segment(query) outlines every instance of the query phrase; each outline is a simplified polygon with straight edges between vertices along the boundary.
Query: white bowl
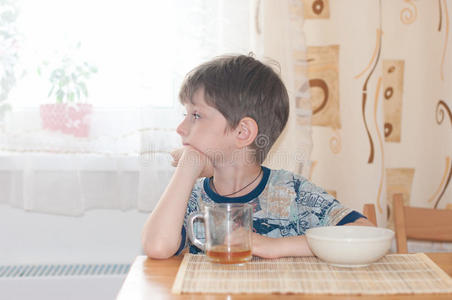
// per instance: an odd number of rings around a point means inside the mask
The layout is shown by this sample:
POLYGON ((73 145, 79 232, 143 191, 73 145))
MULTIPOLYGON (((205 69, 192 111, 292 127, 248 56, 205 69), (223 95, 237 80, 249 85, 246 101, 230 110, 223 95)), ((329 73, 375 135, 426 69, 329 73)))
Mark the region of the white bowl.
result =
POLYGON ((361 267, 366 266, 376 261, 382 257, 387 253, 391 246, 394 233, 392 230, 381 228, 365 226, 329 226, 327 227, 319 227, 308 229, 306 233, 308 244, 314 254, 322 260, 332 265, 344 267, 361 267))

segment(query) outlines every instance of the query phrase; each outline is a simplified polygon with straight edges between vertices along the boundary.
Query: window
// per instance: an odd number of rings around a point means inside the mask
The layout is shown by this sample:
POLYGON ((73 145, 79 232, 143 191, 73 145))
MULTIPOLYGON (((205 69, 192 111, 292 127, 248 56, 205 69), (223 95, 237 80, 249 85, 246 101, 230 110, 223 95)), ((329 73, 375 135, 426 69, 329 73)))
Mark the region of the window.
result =
MULTIPOLYGON (((249 53, 249 2, 242 0, 163 0, 159 1, 119 0, 102 1, 84 0, 0 0, 0 14, 5 6, 17 8, 18 16, 9 23, 15 28, 13 60, 7 62, 15 69, 15 85, 11 84, 7 101, 12 108, 0 121, 0 171, 3 194, 0 202, 34 211, 62 214, 77 215, 91 208, 152 209, 167 183, 173 169, 169 163, 169 152, 181 145, 175 130, 183 112, 177 98, 179 87, 186 73, 200 63, 215 56, 227 53, 249 53), (78 103, 88 103, 92 109, 88 117, 81 121, 60 116, 52 118, 66 127, 45 127, 44 108, 59 101, 76 110, 82 110, 71 99, 78 103), (89 125, 89 134, 67 130, 81 123, 89 125), (69 81, 78 87, 67 87, 69 81)), ((0 40, 0 50, 9 45, 0 40)))
MULTIPOLYGON (((2 150, 11 152, 101 154, 137 155, 143 152, 141 132, 154 129, 174 129, 181 118, 182 112, 177 97, 180 85, 186 73, 201 62, 223 53, 247 53, 249 48, 248 20, 249 1, 235 0, 231 1, 185 0, 154 1, 132 0, 95 1, 87 0, 17 0, 4 0, 17 7, 18 15, 14 25, 17 30, 17 44, 16 83, 9 94, 8 101, 13 109, 0 124, 3 128, 3 135, 0 131, 0 145, 2 150), (64 122, 70 126, 75 126, 89 119, 89 130, 72 134, 62 129, 56 132, 51 130, 53 125, 46 126, 42 105, 59 102, 72 104, 80 102, 92 104, 92 113, 82 120, 68 120, 63 117, 51 115, 51 122, 64 122), (52 80, 52 75, 64 68, 67 80, 79 85, 77 89, 65 88, 64 82, 52 80), (74 78, 81 74, 74 71, 84 67, 89 74, 74 78), (59 89, 65 91, 60 98, 59 89)), ((163 149, 159 148, 162 139, 147 139, 151 146, 145 145, 145 151, 151 148, 157 151, 169 151, 169 147, 175 147, 174 142, 163 149)))
POLYGON ((201 62, 213 56, 229 52, 247 53, 248 49, 248 1, 227 1, 187 0, 153 1, 133 0, 129 1, 55 0, 23 0, 17 2, 19 9, 17 28, 20 35, 19 46, 19 69, 25 72, 10 95, 10 102, 15 107, 26 107, 55 102, 55 97, 47 97, 51 87, 49 80, 51 69, 65 58, 69 58, 80 65, 86 62, 98 70, 85 81, 88 94, 87 101, 97 107, 135 107, 148 106, 163 108, 174 107, 177 100, 177 91, 186 72, 201 62), (240 28, 240 35, 235 31, 240 28), (42 71, 40 76, 36 70, 42 71))

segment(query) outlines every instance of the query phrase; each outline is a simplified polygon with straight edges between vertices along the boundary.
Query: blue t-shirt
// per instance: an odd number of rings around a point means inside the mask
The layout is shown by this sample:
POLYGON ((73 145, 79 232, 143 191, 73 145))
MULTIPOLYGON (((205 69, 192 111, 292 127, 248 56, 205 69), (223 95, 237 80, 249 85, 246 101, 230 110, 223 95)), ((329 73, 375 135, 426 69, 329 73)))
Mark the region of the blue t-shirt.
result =
MULTIPOLYGON (((253 230, 262 235, 275 238, 304 235, 307 229, 315 227, 342 225, 353 222, 364 216, 357 212, 343 206, 332 196, 303 177, 285 170, 271 170, 262 166, 263 177, 257 187, 246 195, 238 197, 225 197, 216 193, 211 189, 210 178, 198 179, 193 188, 189 199, 185 215, 180 247, 176 254, 180 253, 188 245, 190 253, 198 253, 203 251, 191 244, 186 233, 187 219, 190 214, 203 211, 204 206, 213 203, 250 203, 253 207, 253 230)), ((204 240, 204 227, 202 222, 194 222, 194 233, 200 240, 204 240)))

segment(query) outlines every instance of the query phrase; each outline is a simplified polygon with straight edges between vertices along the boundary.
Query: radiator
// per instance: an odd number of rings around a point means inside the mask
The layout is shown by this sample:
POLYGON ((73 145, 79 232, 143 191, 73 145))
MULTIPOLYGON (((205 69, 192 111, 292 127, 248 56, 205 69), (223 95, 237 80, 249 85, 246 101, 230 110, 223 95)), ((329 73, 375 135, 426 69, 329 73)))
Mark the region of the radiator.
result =
POLYGON ((43 265, 0 265, 0 299, 44 299, 48 300, 59 299, 94 299, 98 300, 107 299, 114 299, 119 291, 121 285, 130 267, 130 264, 47 264, 43 265))

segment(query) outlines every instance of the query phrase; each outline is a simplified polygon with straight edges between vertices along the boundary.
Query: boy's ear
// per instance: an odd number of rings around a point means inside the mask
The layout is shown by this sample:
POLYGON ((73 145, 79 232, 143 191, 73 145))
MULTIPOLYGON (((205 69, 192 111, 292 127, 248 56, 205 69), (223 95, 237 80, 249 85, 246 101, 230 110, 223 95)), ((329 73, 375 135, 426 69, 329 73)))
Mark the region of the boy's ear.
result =
POLYGON ((248 146, 253 143, 258 133, 258 126, 255 120, 249 117, 244 117, 239 123, 236 129, 235 128, 236 138, 236 144, 238 148, 243 148, 248 146))

